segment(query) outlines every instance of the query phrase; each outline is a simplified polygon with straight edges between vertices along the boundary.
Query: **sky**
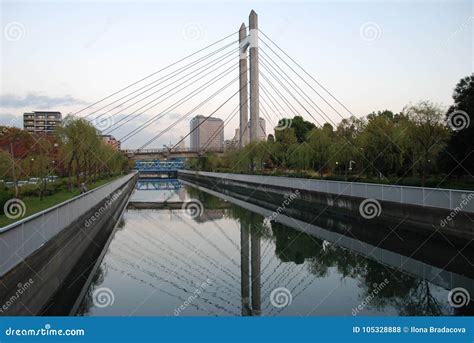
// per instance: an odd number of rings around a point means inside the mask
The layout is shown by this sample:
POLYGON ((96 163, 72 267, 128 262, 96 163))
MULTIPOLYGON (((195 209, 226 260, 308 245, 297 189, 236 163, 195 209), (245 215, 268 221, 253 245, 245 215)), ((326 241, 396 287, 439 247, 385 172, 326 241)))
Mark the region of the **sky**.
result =
MULTIPOLYGON (((35 110, 57 110, 65 114, 74 113, 133 82, 238 30, 242 22, 247 23, 250 10, 254 9, 259 14, 259 28, 345 105, 358 118, 374 111, 388 109, 398 113, 406 105, 427 99, 446 108, 452 103, 452 91, 458 81, 473 72, 474 2, 468 1, 224 1, 51 1, 1 1, 1 48, 0 125, 22 127, 22 113, 35 110)), ((151 120, 145 129, 124 143, 125 148, 138 148, 183 114, 191 110, 196 102, 177 109, 159 120, 151 120)), ((148 147, 160 147, 164 144, 174 143, 189 132, 189 120, 184 120, 148 147)), ((112 133, 119 138, 165 109, 159 105, 112 133)), ((237 90, 234 85, 213 103, 192 113, 208 115, 237 90)), ((315 119, 336 123, 351 113, 342 111, 315 119)), ((225 129, 226 139, 232 138, 239 119, 235 115, 225 129)), ((237 103, 233 100, 214 115, 223 119, 237 103)), ((115 118, 122 118, 129 112, 125 111, 115 118)), ((312 94, 315 102, 323 100, 312 94)))

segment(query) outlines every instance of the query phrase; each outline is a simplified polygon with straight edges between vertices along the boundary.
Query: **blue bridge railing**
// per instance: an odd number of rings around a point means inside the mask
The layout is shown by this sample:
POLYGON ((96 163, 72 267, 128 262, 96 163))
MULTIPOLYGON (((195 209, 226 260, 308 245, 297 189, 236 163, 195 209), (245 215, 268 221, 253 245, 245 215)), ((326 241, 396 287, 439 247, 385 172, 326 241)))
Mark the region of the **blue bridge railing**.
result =
POLYGON ((181 189, 182 185, 181 181, 177 179, 158 179, 154 180, 139 180, 136 185, 136 189, 139 190, 177 190, 181 189))
POLYGON ((176 171, 180 169, 184 169, 184 162, 180 160, 170 161, 163 161, 156 160, 152 161, 135 161, 135 169, 141 172, 155 172, 172 171, 176 171))

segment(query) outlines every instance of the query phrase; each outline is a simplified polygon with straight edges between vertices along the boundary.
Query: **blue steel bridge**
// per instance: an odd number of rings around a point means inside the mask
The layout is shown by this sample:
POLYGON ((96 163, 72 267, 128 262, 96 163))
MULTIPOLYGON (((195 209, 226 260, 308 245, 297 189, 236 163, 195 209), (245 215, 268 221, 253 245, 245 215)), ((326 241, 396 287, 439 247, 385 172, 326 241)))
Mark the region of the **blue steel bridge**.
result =
POLYGON ((182 160, 166 161, 155 160, 151 161, 142 161, 140 160, 135 162, 135 169, 141 173, 145 172, 146 173, 151 173, 172 172, 176 172, 180 169, 184 169, 184 163, 182 160))

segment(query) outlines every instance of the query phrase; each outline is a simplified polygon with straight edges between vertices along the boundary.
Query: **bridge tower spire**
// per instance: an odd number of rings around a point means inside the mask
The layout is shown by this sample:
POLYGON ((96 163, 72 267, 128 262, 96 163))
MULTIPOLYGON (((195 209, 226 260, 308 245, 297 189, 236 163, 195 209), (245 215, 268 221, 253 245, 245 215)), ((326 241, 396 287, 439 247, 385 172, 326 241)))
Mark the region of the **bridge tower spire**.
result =
POLYGON ((248 74, 247 43, 248 39, 247 34, 247 28, 243 22, 239 31, 239 52, 240 56, 239 65, 239 71, 240 79, 239 77, 240 91, 240 105, 239 146, 241 148, 248 144, 249 139, 248 118, 248 74))
POLYGON ((258 39, 258 17, 255 11, 253 9, 249 16, 249 40, 250 76, 250 141, 252 142, 258 140, 259 112, 259 62, 258 39))

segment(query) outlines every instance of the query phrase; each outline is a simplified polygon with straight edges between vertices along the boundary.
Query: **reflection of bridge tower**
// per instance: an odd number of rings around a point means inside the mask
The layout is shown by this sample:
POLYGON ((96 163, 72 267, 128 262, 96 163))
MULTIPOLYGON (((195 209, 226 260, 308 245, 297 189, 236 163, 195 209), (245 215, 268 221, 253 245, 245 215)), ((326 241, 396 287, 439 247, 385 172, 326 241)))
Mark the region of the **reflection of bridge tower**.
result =
POLYGON ((249 236, 250 228, 248 224, 241 222, 241 286, 242 308, 242 316, 261 315, 261 280, 260 275, 261 271, 260 250, 260 237, 257 232, 252 231, 249 236), (251 263, 251 288, 252 298, 250 299, 250 265, 251 263))

